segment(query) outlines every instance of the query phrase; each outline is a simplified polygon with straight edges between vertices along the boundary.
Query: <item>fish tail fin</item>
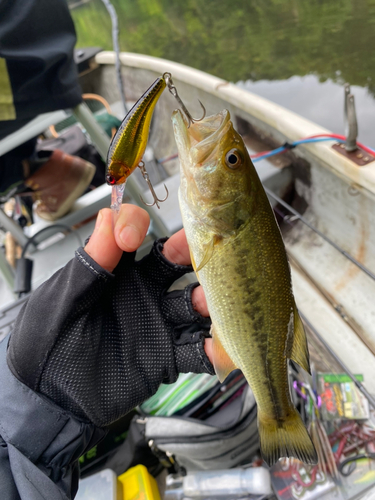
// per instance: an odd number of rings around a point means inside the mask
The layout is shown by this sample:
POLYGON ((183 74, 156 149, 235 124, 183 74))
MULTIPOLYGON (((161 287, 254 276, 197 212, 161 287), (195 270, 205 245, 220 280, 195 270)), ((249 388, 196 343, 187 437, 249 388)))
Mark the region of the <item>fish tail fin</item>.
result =
POLYGON ((300 460, 306 464, 317 464, 318 458, 314 445, 298 412, 295 408, 291 408, 290 415, 283 421, 272 419, 267 415, 258 414, 258 426, 259 430, 261 451, 263 460, 270 466, 277 462, 280 457, 294 457, 300 460))

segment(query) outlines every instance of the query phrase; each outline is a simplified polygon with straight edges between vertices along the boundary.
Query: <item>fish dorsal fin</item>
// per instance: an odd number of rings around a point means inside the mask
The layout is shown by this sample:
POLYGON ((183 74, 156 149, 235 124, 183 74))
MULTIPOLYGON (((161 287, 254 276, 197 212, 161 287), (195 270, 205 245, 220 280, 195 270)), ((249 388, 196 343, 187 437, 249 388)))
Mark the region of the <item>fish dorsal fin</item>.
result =
POLYGON ((223 347, 216 333, 213 324, 211 327, 211 333, 213 340, 212 348, 213 354, 213 363, 216 374, 220 382, 223 382, 230 373, 237 368, 223 347))
POLYGON ((309 355, 307 342, 306 335, 303 324, 299 315, 296 305, 294 304, 293 310, 289 327, 293 326, 294 330, 292 340, 287 357, 295 362, 311 375, 309 359, 309 355))
POLYGON ((197 272, 201 270, 209 261, 212 257, 214 252, 214 248, 217 243, 222 240, 222 237, 221 237, 217 235, 213 235, 209 242, 203 246, 204 252, 203 257, 200 263, 196 269, 194 270, 197 272))

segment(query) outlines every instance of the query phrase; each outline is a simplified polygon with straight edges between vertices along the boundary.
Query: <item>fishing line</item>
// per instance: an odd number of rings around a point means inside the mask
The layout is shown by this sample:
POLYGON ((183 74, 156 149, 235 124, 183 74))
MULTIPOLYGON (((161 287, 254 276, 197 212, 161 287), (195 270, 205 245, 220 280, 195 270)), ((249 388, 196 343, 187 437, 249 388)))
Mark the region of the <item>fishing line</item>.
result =
POLYGON ((340 247, 333 241, 318 229, 314 226, 305 218, 300 214, 292 207, 269 189, 263 186, 267 194, 270 196, 294 215, 297 217, 306 225, 312 230, 326 241, 360 269, 372 279, 375 281, 375 276, 368 268, 363 265, 348 253, 340 247))

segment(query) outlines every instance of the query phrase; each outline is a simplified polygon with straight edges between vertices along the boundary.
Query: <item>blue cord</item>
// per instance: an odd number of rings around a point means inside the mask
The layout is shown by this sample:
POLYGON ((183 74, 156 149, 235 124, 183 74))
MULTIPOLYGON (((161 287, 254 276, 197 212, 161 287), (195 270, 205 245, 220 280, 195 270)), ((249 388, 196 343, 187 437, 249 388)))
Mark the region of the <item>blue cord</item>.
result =
MULTIPOLYGON (((341 143, 345 143, 345 140, 329 137, 319 137, 321 138, 316 138, 302 139, 291 143, 289 147, 285 147, 283 146, 279 147, 274 150, 264 154, 261 156, 252 159, 253 163, 267 158, 286 151, 292 147, 302 144, 307 143, 311 143, 329 141, 333 141, 341 143)), ((176 153, 175 155, 157 160, 157 162, 161 164, 167 161, 177 158, 178 156, 176 153)), ((372 152, 375 157, 375 150, 369 148, 372 152)))
POLYGON ((253 163, 264 159, 275 155, 287 150, 288 149, 284 147, 280 147, 276 149, 256 158, 253 158, 252 161, 253 163))
MULTIPOLYGON (((295 146, 306 143, 310 143, 328 141, 332 141, 344 143, 345 141, 340 139, 336 139, 331 137, 326 137, 328 138, 317 138, 303 139, 292 143, 289 145, 293 147, 295 146)), ((252 159, 253 163, 264 159, 275 155, 285 151, 289 149, 289 148, 281 146, 282 147, 276 148, 276 149, 256 158, 252 159)))
POLYGON ((304 143, 314 142, 331 141, 339 142, 344 143, 345 141, 345 140, 333 138, 332 137, 329 137, 325 138, 316 138, 304 139, 297 141, 294 142, 293 145, 298 145, 304 143))

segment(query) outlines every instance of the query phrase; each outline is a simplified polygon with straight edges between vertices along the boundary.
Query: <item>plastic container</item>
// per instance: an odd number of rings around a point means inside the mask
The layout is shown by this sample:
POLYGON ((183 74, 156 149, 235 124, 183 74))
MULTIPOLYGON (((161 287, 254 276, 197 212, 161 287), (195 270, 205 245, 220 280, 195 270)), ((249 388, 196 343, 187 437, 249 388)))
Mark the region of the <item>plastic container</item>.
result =
POLYGON ((167 385, 161 385, 155 395, 150 398, 140 406, 141 410, 147 414, 159 416, 170 416, 197 398, 212 387, 218 383, 217 377, 206 374, 198 374, 188 373, 186 374, 180 374, 177 381, 173 384, 167 385))
POLYGON ((180 374, 177 380, 174 384, 170 384, 166 385, 162 384, 159 388, 157 392, 145 402, 141 406, 141 408, 144 412, 152 415, 159 411, 173 398, 179 394, 183 387, 187 385, 189 381, 195 377, 195 375, 191 373, 185 374, 180 374))
POLYGON ((131 468, 126 472, 118 477, 118 479, 122 485, 123 500, 160 500, 160 495, 156 481, 148 472, 147 468, 140 464, 131 468))
POLYGON ((158 411, 154 415, 160 415, 171 416, 177 411, 185 406, 202 394, 207 390, 212 387, 217 383, 217 378, 207 374, 202 374, 193 376, 182 390, 163 407, 162 412, 158 411))
POLYGON ((255 468, 222 470, 220 471, 201 471, 189 474, 183 478, 183 489, 185 497, 197 498, 218 497, 241 496, 249 494, 258 495, 267 495, 272 493, 270 472, 266 469, 262 467, 255 468))
POLYGON ((79 485, 78 492, 74 500, 117 500, 117 479, 115 473, 109 469, 105 469, 79 481, 79 485))

